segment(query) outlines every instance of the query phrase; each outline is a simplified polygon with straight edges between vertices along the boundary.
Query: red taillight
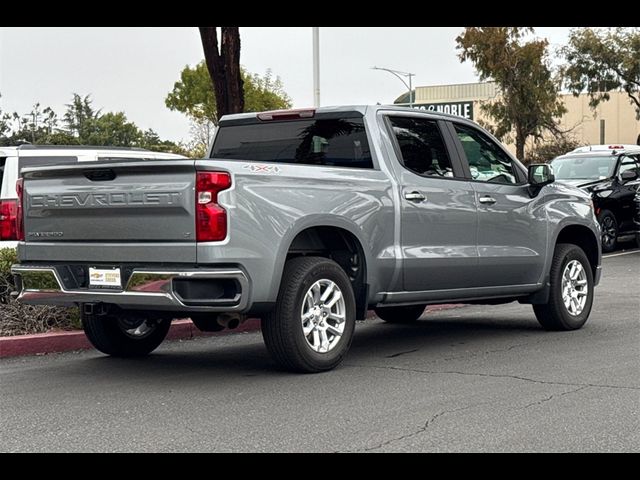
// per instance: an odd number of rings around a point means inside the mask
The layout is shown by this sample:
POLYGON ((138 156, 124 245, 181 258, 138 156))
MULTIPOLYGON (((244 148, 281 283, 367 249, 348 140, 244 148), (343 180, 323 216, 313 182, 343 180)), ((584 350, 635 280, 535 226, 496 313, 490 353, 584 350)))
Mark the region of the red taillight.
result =
POLYGON ((227 236, 227 213, 222 207, 218 205, 218 193, 231 187, 231 178, 228 173, 218 172, 197 172, 196 187, 196 238, 198 242, 202 242, 223 241, 227 236))
POLYGON ((18 202, 16 216, 16 235, 20 241, 24 241, 24 180, 20 177, 16 183, 16 192, 18 195, 18 202))
POLYGON ((18 201, 12 200, 0 201, 0 240, 18 240, 17 227, 18 201))

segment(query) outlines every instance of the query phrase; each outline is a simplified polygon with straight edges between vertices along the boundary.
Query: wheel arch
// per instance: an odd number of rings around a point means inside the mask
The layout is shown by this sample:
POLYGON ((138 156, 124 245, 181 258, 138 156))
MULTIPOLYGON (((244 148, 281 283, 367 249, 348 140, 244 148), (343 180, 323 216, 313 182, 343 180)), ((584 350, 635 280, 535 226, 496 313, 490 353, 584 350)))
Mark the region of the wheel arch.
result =
POLYGON ((554 244, 554 252, 558 244, 567 243, 575 245, 581 248, 585 253, 589 261, 592 272, 595 278, 597 269, 600 264, 601 254, 601 248, 599 239, 595 234, 592 229, 583 225, 571 224, 563 227, 556 236, 554 244))
POLYGON ((286 260, 296 257, 310 255, 330 258, 340 265, 351 279, 356 299, 357 319, 364 319, 368 308, 370 255, 356 227, 348 222, 332 218, 324 218, 314 221, 306 220, 292 229, 281 244, 278 253, 274 272, 273 299, 277 295, 281 282, 286 260))

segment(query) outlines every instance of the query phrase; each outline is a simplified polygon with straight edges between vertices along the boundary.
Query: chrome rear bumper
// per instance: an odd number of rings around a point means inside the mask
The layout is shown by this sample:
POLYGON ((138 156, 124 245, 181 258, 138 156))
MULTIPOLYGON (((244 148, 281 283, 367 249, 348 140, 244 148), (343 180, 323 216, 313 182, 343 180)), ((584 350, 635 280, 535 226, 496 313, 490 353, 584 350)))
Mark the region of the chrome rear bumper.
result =
POLYGON ((18 289, 18 301, 32 305, 46 305, 75 306, 81 303, 101 303, 114 304, 124 308, 166 311, 215 312, 242 312, 247 308, 249 293, 249 281, 247 275, 239 268, 226 268, 211 270, 182 270, 176 271, 154 270, 134 270, 123 290, 89 289, 67 290, 54 266, 34 266, 14 265, 11 270, 15 278, 18 289), (174 290, 174 279, 205 280, 235 280, 238 285, 238 292, 234 297, 211 301, 206 304, 189 305, 174 290))

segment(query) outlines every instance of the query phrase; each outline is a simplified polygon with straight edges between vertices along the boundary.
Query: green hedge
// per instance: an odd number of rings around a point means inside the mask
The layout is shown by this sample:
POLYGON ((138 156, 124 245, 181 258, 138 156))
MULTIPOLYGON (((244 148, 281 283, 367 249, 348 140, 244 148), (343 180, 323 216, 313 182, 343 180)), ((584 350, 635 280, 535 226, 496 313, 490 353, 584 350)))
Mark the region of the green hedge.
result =
POLYGON ((0 249, 0 336, 8 336, 26 334, 41 333, 53 330, 73 330, 81 328, 78 309, 65 308, 49 306, 29 306, 23 305, 10 298, 9 294, 15 289, 12 276, 10 272, 11 265, 17 262, 15 249, 0 249))

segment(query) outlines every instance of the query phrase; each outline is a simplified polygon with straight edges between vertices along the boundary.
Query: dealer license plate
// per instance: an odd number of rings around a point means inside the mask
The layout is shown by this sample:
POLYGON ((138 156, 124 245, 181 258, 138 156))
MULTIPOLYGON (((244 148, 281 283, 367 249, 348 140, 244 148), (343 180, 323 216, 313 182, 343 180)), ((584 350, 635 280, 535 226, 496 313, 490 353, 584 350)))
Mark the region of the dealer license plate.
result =
POLYGON ((89 283, 90 287, 101 288, 122 288, 121 273, 120 268, 106 269, 101 269, 90 267, 89 270, 89 283))

